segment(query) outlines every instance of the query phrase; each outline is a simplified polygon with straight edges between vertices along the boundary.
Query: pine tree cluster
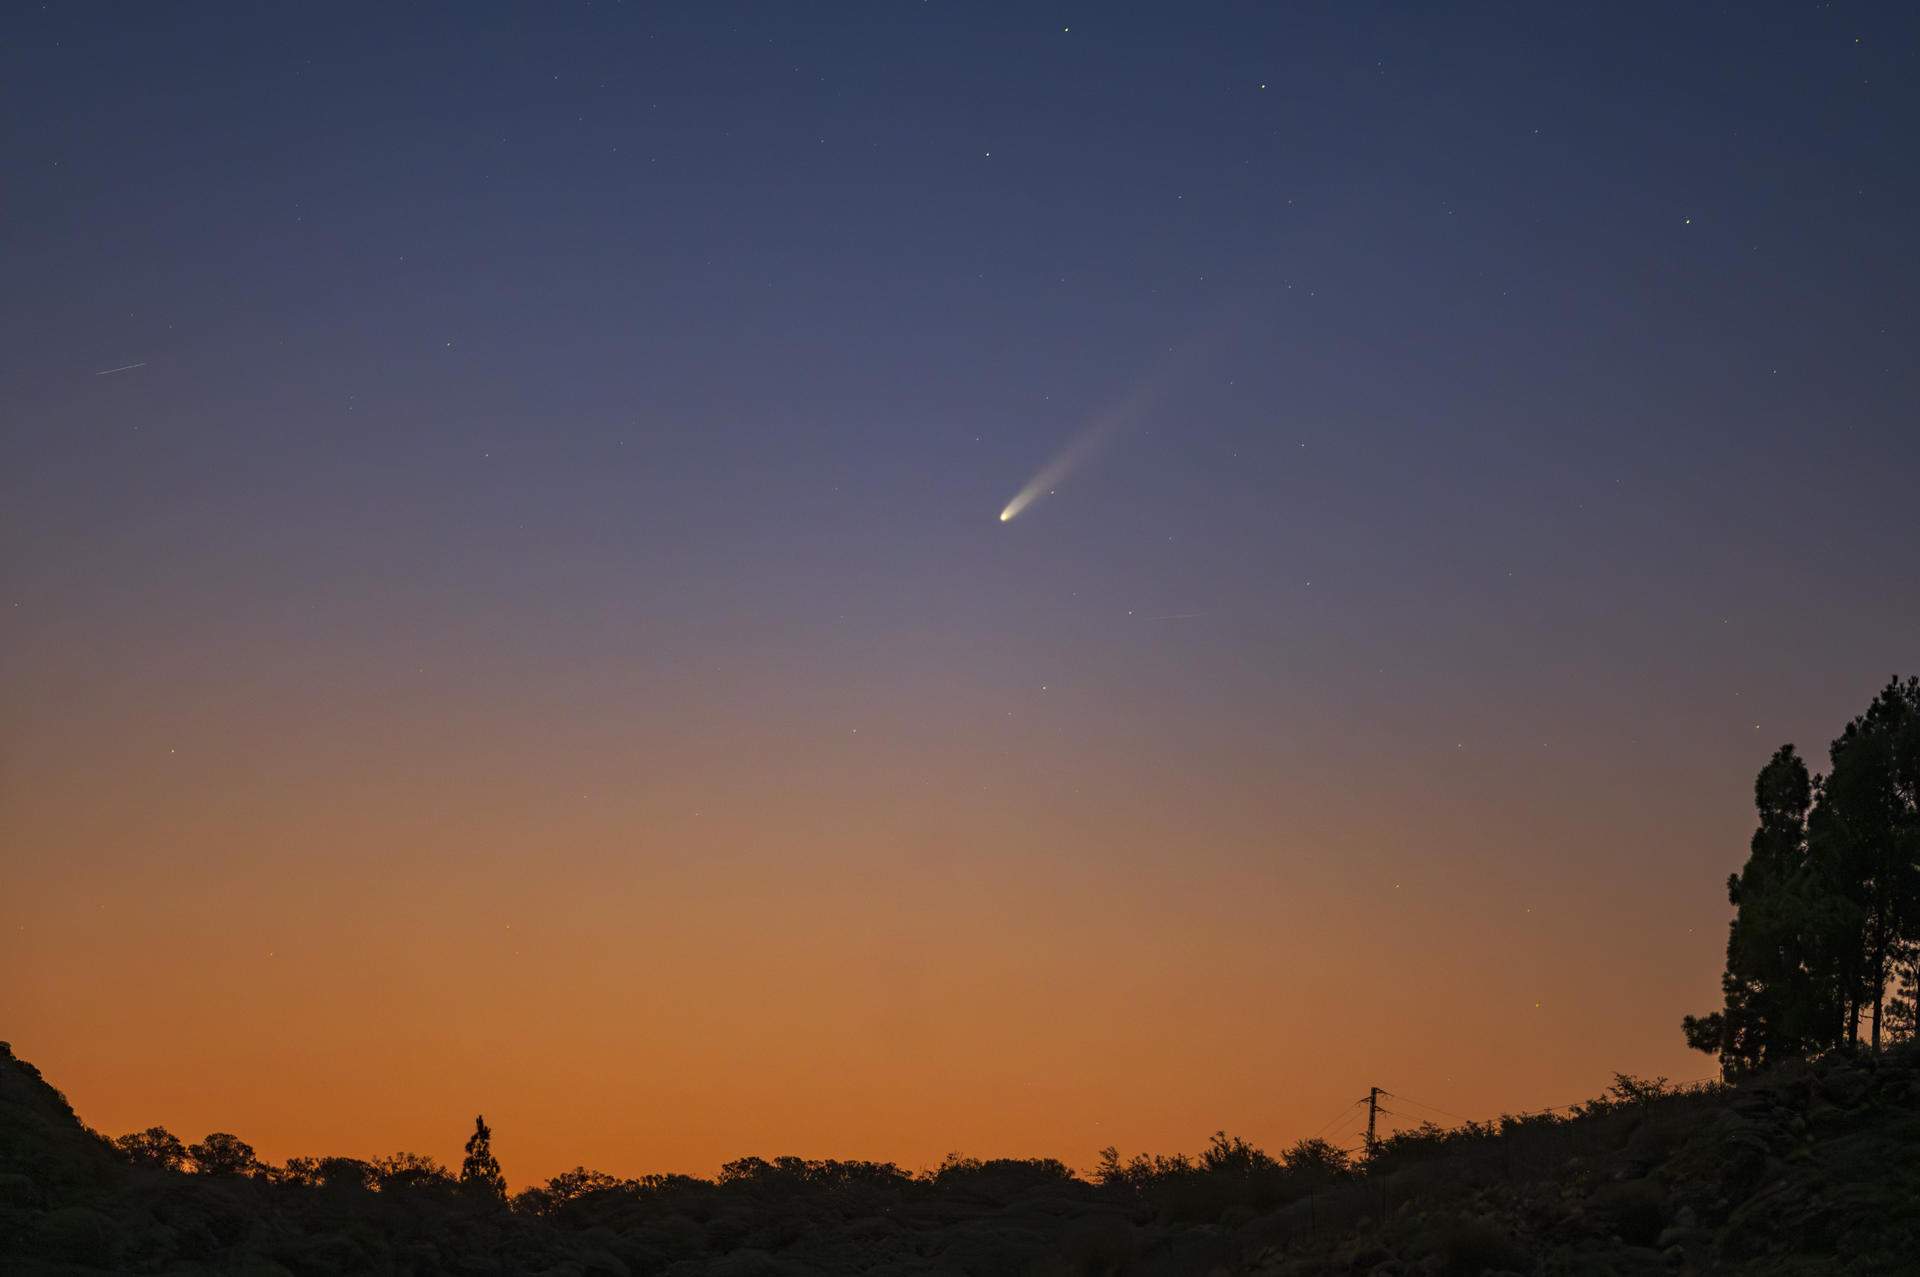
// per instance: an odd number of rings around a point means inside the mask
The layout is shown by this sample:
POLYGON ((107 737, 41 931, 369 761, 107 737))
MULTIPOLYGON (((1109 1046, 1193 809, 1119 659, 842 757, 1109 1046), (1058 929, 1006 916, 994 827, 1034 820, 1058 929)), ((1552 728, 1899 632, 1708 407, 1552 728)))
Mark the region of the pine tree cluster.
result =
POLYGON ((1729 879, 1729 897, 1737 912, 1730 926, 1721 1010, 1682 1022, 1689 1045, 1718 1056, 1727 1077, 1745 1075, 1779 1060, 1858 1044, 1863 1034, 1877 1052, 1885 1041, 1914 1035, 1920 978, 1920 678, 1893 679, 1829 747, 1830 771, 1814 776, 1791 744, 1781 747, 1757 776, 1755 794, 1759 821, 1744 868, 1729 879))

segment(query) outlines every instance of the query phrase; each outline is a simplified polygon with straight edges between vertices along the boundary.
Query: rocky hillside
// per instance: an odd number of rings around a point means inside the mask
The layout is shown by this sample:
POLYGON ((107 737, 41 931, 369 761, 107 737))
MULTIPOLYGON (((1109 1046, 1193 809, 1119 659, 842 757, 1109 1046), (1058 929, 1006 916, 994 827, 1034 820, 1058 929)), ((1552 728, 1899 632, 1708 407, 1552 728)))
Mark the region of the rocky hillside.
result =
POLYGON ((1049 1161, 951 1161, 936 1172, 911 1175, 884 1164, 747 1159, 730 1165, 717 1182, 677 1176, 624 1181, 580 1171, 504 1202, 464 1186, 425 1160, 301 1159, 282 1168, 143 1166, 85 1128, 57 1091, 0 1043, 0 1272, 33 1274, 109 1272, 674 1274, 1072 1274, 1889 1273, 1914 1270, 1920 1250, 1920 1052, 1905 1046, 1877 1060, 1835 1058, 1776 1070, 1739 1087, 1687 1093, 1627 1084, 1568 1119, 1532 1118, 1394 1138, 1357 1170, 1304 1144, 1277 1160, 1237 1141, 1217 1140, 1203 1157, 1109 1161, 1096 1183, 1049 1161))
POLYGON ((1840 1058, 1781 1067, 1734 1089, 1617 1101, 1565 1122, 1508 1124, 1506 1130, 1384 1151, 1369 1173, 1312 1204, 1293 1203, 1241 1229, 1237 1239, 1251 1253, 1232 1271, 1275 1275, 1344 1272, 1388 1274, 1497 1272, 1591 1274, 1722 1272, 1778 1274, 1920 1272, 1920 1053, 1908 1046, 1874 1061, 1840 1058))

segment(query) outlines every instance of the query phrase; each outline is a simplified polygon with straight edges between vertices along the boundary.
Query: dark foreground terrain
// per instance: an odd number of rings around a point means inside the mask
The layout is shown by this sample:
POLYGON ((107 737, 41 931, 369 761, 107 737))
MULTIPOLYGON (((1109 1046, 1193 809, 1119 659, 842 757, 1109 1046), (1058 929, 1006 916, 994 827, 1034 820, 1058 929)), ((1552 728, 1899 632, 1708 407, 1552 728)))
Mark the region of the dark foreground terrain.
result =
POLYGON ((463 1182, 425 1158, 297 1159, 284 1167, 260 1166, 243 1144, 209 1137, 183 1160, 139 1140, 110 1143, 82 1125, 59 1093, 0 1043, 0 1273, 341 1273, 765 1274, 1654 1273, 1892 1273, 1920 1271, 1920 1052, 1907 1045, 1874 1060, 1838 1058, 1780 1068, 1738 1087, 1682 1092, 1628 1079, 1570 1116, 1529 1118, 1395 1137, 1359 1168, 1327 1146, 1305 1142, 1278 1159, 1219 1136, 1200 1158, 1105 1158, 1091 1181, 1052 1161, 950 1161, 918 1176, 886 1164, 743 1159, 713 1181, 671 1176, 621 1182, 583 1170, 504 1200, 483 1183, 463 1182))

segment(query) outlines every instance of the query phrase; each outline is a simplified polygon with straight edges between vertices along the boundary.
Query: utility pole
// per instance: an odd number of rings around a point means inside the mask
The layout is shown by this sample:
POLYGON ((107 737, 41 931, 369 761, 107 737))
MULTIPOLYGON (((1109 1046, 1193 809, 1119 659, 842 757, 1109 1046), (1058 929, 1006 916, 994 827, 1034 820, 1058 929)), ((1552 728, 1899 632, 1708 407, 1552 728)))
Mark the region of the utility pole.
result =
POLYGON ((1380 1087, 1371 1087, 1366 1102, 1368 1106, 1368 1117, 1365 1147, 1369 1158, 1373 1155, 1377 1145, 1376 1128, 1377 1115, 1379 1111, 1378 1100, 1382 1092, 1380 1087))

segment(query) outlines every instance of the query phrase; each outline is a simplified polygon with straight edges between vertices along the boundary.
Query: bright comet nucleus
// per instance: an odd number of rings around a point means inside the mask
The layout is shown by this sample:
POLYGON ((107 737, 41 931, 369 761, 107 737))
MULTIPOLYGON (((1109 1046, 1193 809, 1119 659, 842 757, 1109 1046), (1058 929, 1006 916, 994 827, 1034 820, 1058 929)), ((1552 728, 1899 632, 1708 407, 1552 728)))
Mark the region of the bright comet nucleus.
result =
POLYGON ((1072 439, 1017 492, 1000 513, 1000 522, 1009 522, 1042 496, 1051 495, 1054 489, 1083 464, 1101 451, 1123 429, 1141 416, 1146 400, 1144 390, 1136 390, 1107 413, 1086 427, 1072 439))
POLYGON ((1118 436, 1144 420, 1172 375, 1195 356, 1202 345, 1197 341, 1173 350, 1121 397, 1083 427, 1009 501, 998 516, 1001 523, 1010 522, 1043 496, 1052 496, 1056 487, 1099 454, 1118 436))

